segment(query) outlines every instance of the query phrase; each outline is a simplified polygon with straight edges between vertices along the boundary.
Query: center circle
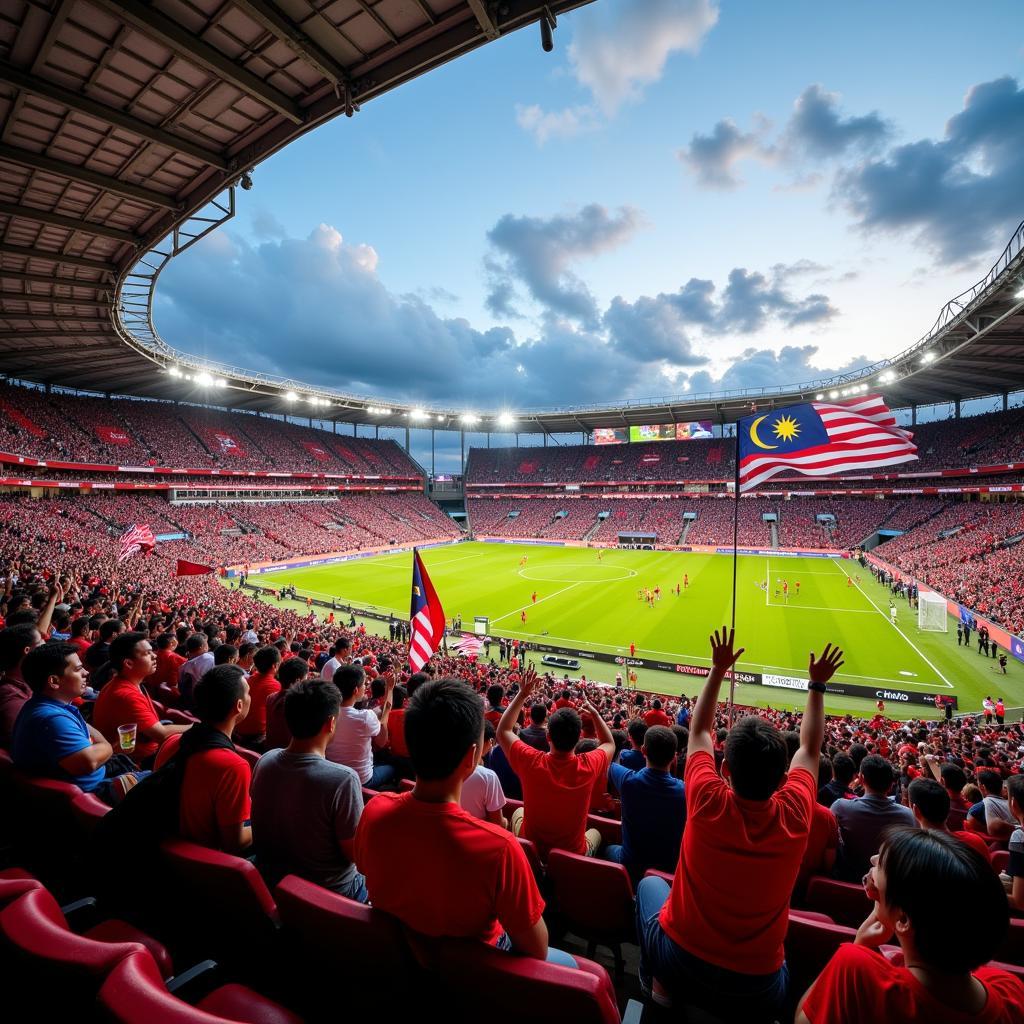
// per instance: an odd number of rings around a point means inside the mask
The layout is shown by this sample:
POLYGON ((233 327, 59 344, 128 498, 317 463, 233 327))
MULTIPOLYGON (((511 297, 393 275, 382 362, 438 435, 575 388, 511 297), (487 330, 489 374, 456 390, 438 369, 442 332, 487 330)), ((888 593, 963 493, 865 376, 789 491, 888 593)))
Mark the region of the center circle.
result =
POLYGON ((610 582, 624 580, 638 575, 636 571, 620 566, 601 563, 561 563, 547 566, 542 565, 530 567, 529 570, 519 570, 518 575, 527 580, 539 582, 584 583, 610 582))

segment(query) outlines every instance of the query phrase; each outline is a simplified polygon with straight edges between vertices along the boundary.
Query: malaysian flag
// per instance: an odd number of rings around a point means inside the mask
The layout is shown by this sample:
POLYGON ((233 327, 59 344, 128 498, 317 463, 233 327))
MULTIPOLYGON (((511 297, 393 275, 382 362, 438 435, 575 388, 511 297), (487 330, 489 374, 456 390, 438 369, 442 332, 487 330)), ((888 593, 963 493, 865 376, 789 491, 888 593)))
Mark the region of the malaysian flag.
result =
POLYGON ((474 658, 479 657, 483 649, 483 641, 480 637, 470 634, 465 634, 455 644, 455 648, 459 653, 468 658, 474 658))
POLYGON ((741 418, 738 423, 738 484, 741 492, 755 488, 768 479, 787 470, 810 476, 829 476, 843 470, 876 468, 916 460, 918 456, 911 433, 896 426, 895 417, 878 394, 834 402, 824 401, 790 406, 765 414, 741 418))
POLYGON ((420 671, 438 647, 444 634, 445 618, 443 609, 423 564, 418 550, 414 549, 411 607, 410 613, 411 635, 409 653, 409 660, 412 673, 420 671))
POLYGON ((148 524, 134 524, 119 538, 119 547, 117 561, 119 565, 141 551, 150 552, 156 547, 156 539, 148 524))

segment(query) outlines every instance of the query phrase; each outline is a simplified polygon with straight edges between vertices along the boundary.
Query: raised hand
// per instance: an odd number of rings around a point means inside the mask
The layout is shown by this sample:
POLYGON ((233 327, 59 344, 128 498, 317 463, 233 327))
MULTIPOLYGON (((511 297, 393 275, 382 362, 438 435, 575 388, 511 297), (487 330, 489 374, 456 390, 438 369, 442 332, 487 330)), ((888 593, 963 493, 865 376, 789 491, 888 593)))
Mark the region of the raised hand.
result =
POLYGON ((844 664, 843 657, 844 651, 827 643, 820 659, 816 660, 814 653, 810 652, 808 670, 811 682, 825 684, 830 680, 838 669, 844 664))
POLYGON ((539 679, 536 671, 533 666, 528 666, 523 672, 520 684, 520 690, 524 698, 530 696, 539 683, 539 679))
POLYGON ((733 653, 734 637, 734 630, 723 626, 721 631, 716 630, 714 634, 709 639, 712 651, 712 661, 713 667, 724 672, 730 670, 744 652, 745 647, 733 653))

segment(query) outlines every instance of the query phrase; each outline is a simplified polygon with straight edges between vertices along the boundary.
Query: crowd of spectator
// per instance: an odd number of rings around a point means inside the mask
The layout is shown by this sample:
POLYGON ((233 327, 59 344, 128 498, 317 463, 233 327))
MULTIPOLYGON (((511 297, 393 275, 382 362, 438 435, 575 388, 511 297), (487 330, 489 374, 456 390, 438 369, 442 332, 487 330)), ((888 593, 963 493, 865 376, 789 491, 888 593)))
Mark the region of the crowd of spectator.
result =
POLYGON ((96 835, 145 857, 134 827, 166 797, 170 777, 178 788, 170 832, 198 845, 251 858, 271 886, 290 873, 398 918, 416 934, 479 940, 506 951, 575 969, 577 958, 551 945, 544 901, 520 840, 551 866, 562 852, 621 863, 634 883, 640 991, 654 1003, 697 1006, 723 1020, 849 1021, 911 1019, 940 997, 964 1019, 1006 1024, 1021 1019, 1024 985, 1003 967, 984 967, 1006 949, 1010 912, 1024 907, 1024 727, 976 718, 898 721, 824 715, 824 694, 844 655, 829 645, 812 657, 805 712, 741 709, 739 720, 719 698, 721 684, 741 652, 725 629, 712 637, 710 675, 699 692, 666 697, 537 672, 528 649, 513 644, 495 661, 490 644, 470 659, 442 648, 420 673, 409 673, 403 643, 277 608, 199 578, 159 583, 151 563, 139 559, 117 574, 108 555, 60 551, 8 519, 1 536, 0 739, 22 772, 72 782, 112 806, 96 835), (852 945, 842 946, 806 992, 794 989, 784 960, 791 906, 805 906, 815 878, 864 881, 865 919, 852 945), (617 825, 619 842, 607 842, 599 822, 617 825), (408 869, 408 850, 417 849, 421 871, 408 869))
POLYGON ((157 401, 92 398, 5 384, 0 386, 0 449, 41 460, 182 468, 304 472, 382 476, 421 477, 421 471, 394 441, 358 437, 319 430, 281 419, 157 401))

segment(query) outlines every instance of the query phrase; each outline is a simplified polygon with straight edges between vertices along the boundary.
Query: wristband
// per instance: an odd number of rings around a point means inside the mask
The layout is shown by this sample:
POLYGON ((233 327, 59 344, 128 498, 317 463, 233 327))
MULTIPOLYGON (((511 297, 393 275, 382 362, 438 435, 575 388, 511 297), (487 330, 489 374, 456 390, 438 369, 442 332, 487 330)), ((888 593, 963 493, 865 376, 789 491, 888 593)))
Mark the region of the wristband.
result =
POLYGON ((827 692, 827 688, 824 683, 816 682, 808 682, 808 690, 818 692, 823 694, 827 692))

